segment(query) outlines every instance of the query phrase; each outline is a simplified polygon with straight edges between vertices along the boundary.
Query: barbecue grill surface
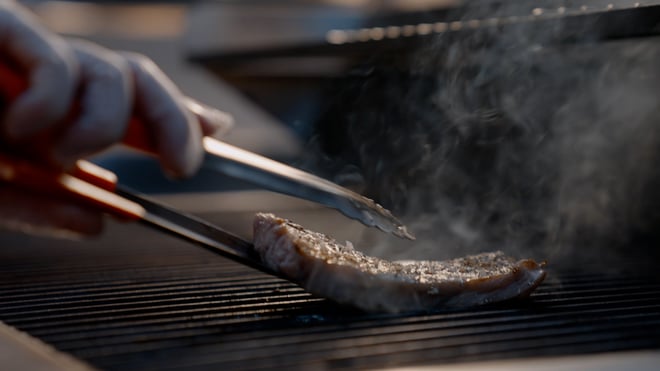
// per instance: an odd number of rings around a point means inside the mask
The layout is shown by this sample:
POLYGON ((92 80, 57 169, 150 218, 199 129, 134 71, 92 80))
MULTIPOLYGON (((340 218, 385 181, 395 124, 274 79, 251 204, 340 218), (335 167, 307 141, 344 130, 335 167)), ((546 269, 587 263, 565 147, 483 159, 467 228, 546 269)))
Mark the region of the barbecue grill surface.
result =
POLYGON ((390 315, 365 314, 310 295, 295 285, 236 264, 190 244, 148 230, 138 225, 112 225, 102 240, 79 243, 59 242, 9 234, 1 235, 0 264, 1 320, 80 358, 99 368, 108 370, 227 369, 375 368, 421 364, 431 364, 550 355, 560 355, 656 348, 660 346, 660 283, 653 279, 600 272, 564 272, 550 268, 546 282, 527 300, 461 311, 390 315))

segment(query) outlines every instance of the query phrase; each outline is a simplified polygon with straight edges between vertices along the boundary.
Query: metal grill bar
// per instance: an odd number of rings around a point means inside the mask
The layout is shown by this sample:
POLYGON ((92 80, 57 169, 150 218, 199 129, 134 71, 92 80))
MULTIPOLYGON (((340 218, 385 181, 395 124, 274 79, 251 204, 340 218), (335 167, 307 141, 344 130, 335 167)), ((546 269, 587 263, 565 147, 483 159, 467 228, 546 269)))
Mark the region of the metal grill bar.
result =
MULTIPOLYGON (((374 348, 381 348, 385 346, 421 347, 427 342, 442 339, 443 344, 447 344, 456 338, 475 338, 474 344, 484 343, 487 335, 501 335, 507 333, 523 333, 527 336, 541 335, 546 332, 550 334, 567 323, 565 318, 550 317, 530 318, 523 320, 502 319, 491 322, 486 321, 440 326, 430 326, 430 328, 410 330, 404 327, 394 327, 383 331, 366 329, 344 333, 332 332, 293 335, 289 334, 272 337, 261 338, 255 344, 254 339, 235 340, 230 336, 225 340, 233 339, 221 350, 215 349, 211 352, 213 356, 223 360, 230 360, 236 357, 236 353, 242 353, 250 359, 269 358, 273 354, 293 356, 297 353, 296 349, 311 352, 347 350, 355 347, 374 348), (382 337, 387 340, 374 341, 375 336, 382 337)), ((117 345, 100 353, 88 344, 76 343, 67 343, 65 347, 77 353, 85 353, 89 356, 110 355, 136 353, 134 348, 117 345)), ((635 321, 642 321, 650 319, 640 315, 630 315, 622 311, 603 312, 601 313, 589 312, 597 317, 605 315, 612 319, 616 319, 618 323, 609 329, 623 326, 633 326, 635 321)), ((161 349, 176 346, 178 337, 169 337, 165 334, 156 334, 152 339, 159 339, 160 344, 146 344, 140 351, 161 349)), ((214 344, 206 339, 197 337, 197 344, 214 344)), ((123 344, 132 344, 127 338, 123 344)), ((589 327, 590 323, 584 323, 583 328, 589 327)), ((367 349, 362 355, 369 355, 367 349)), ((656 315, 654 321, 659 320, 656 315)))
POLYGON ((421 363, 443 363, 541 355, 568 354, 660 347, 660 282, 654 279, 615 274, 550 272, 548 279, 528 300, 468 310, 398 315, 366 314, 314 297, 291 283, 224 260, 206 251, 154 234, 149 245, 139 246, 129 242, 84 248, 43 242, 30 250, 1 241, 4 247, 0 252, 0 319, 100 368, 109 370, 182 369, 259 369, 331 367, 338 368, 399 366, 421 363))
MULTIPOLYGON (((239 368, 247 362, 251 368, 276 365, 280 366, 293 366, 301 363, 341 358, 359 360, 364 358, 396 355, 399 360, 406 353, 415 353, 408 361, 430 358, 426 355, 418 359, 420 353, 427 352, 433 354, 448 348, 463 348, 478 347, 485 351, 495 351, 492 347, 492 343, 501 343, 500 350, 511 350, 521 345, 543 349, 547 346, 555 346, 571 340, 574 344, 596 342, 604 342, 623 337, 649 336, 647 326, 657 326, 659 322, 657 315, 651 322, 644 318, 639 318, 635 321, 625 316, 610 316, 611 321, 617 321, 601 327, 597 319, 579 326, 561 327, 565 321, 547 322, 532 326, 527 323, 499 328, 495 331, 485 330, 470 328, 442 333, 433 332, 417 333, 404 333, 397 337, 381 336, 370 336, 358 338, 343 338, 338 341, 307 342, 301 339, 294 347, 283 347, 278 345, 268 346, 258 341, 255 347, 254 341, 247 341, 252 346, 244 347, 239 342, 234 349, 220 352, 212 346, 207 346, 206 352, 196 352, 195 357, 178 365, 185 367, 202 364, 214 364, 220 367, 239 368), (625 330, 625 335, 615 335, 611 332, 625 330)), ((657 346, 657 341, 649 344, 657 346)), ((380 363, 375 361, 372 366, 380 363)), ((659 335, 657 331, 652 335, 659 335)))

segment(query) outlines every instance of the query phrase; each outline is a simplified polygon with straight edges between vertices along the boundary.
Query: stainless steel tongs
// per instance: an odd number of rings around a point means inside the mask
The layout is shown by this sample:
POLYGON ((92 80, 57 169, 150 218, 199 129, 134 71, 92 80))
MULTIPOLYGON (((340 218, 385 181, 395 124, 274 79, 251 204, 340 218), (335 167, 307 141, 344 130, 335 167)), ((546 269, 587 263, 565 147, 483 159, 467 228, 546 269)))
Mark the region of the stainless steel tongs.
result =
MULTIPOLYGON (((319 177, 259 155, 231 145, 210 137, 205 137, 202 142, 207 155, 205 165, 223 173, 251 182, 263 188, 316 202, 338 210, 347 216, 357 220, 370 227, 374 227, 402 238, 414 239, 403 224, 387 210, 373 201, 354 192, 319 177)), ((0 179, 42 189, 48 182, 41 183, 34 180, 52 177, 57 186, 59 177, 64 176, 68 180, 86 183, 114 192, 116 180, 110 182, 97 176, 98 171, 89 172, 90 164, 79 160, 80 165, 75 170, 60 173, 39 163, 34 163, 13 152, 1 153, 5 172, 0 179)), ((11 102, 28 87, 26 79, 8 65, 0 62, 0 93, 5 102, 11 102)), ((156 147, 139 117, 135 114, 131 119, 123 144, 148 153, 156 153, 156 147)), ((94 200, 87 196, 82 199, 99 205, 99 200, 94 200)), ((78 108, 74 107, 69 117, 75 117, 78 108)), ((68 192, 67 187, 63 187, 64 193, 68 192)), ((105 211, 113 211, 112 206, 105 211)))

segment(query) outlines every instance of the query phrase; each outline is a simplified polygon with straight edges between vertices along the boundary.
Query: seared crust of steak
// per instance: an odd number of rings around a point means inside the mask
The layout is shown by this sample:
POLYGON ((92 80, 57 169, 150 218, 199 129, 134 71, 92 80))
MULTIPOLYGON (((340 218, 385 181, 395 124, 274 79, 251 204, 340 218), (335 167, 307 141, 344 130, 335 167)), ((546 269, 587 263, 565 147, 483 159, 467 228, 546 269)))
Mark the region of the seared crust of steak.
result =
POLYGON ((453 308, 475 306, 529 295, 545 278, 544 266, 531 260, 516 260, 499 252, 486 253, 445 261, 420 261, 394 262, 367 256, 356 250, 349 243, 343 245, 323 234, 305 229, 299 225, 273 215, 260 213, 256 215, 254 222, 254 245, 266 265, 297 283, 313 294, 369 311, 386 312, 421 311, 443 308, 453 308))

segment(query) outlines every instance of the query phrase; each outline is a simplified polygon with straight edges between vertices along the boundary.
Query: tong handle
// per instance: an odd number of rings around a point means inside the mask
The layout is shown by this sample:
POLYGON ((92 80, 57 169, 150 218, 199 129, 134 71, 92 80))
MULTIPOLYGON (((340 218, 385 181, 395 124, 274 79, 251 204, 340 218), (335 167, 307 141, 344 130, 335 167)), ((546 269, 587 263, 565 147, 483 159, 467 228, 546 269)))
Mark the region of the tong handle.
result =
POLYGON ((71 173, 67 173, 4 153, 0 153, 0 180, 41 194, 45 194, 81 203, 93 207, 98 210, 129 220, 138 220, 144 217, 146 211, 140 205, 121 197, 113 192, 117 177, 112 178, 113 173, 85 161, 80 161, 71 173), (81 174, 80 178, 73 174, 81 174))

